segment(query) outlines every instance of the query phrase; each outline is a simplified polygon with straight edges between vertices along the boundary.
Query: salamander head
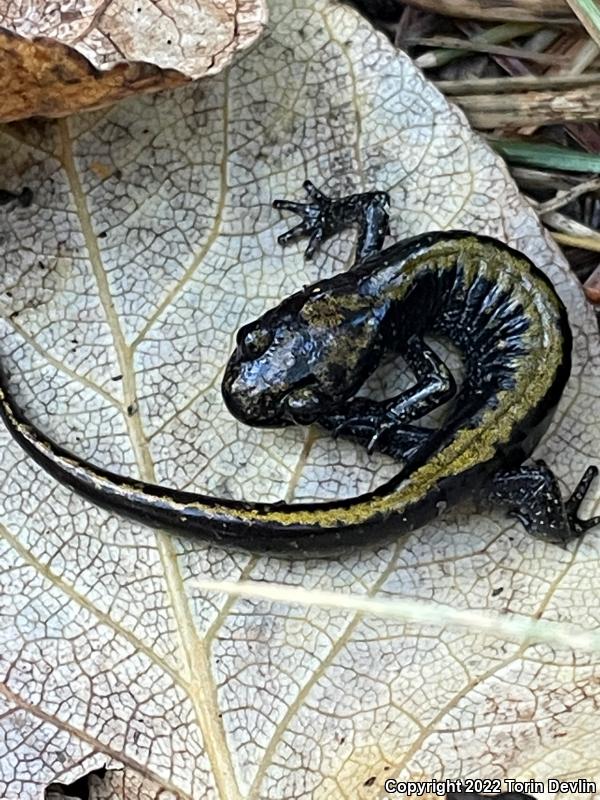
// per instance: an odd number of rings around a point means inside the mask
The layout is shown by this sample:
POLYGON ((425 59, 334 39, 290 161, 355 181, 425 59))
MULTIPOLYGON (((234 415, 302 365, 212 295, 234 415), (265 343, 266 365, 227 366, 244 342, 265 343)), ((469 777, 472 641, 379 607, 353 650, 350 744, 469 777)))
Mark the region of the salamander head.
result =
POLYGON ((288 297, 278 306, 240 329, 237 335, 237 346, 227 365, 222 385, 223 397, 230 412, 244 423, 256 426, 282 426, 292 424, 309 424, 340 405, 354 394, 378 364, 381 351, 380 327, 383 309, 374 305, 372 298, 360 294, 349 273, 330 280, 320 282, 288 297))

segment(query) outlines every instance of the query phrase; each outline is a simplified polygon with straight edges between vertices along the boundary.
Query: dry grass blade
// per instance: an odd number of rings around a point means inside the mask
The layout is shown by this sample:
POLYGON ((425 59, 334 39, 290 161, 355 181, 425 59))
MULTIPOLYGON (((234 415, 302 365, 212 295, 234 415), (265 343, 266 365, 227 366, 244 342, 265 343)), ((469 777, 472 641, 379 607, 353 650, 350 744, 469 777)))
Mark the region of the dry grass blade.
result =
POLYGON ((436 85, 445 95, 477 95, 494 93, 503 94, 513 94, 518 92, 552 90, 563 90, 600 85, 600 72, 591 72, 580 75, 552 75, 486 78, 436 81, 436 85))
POLYGON ((571 121, 598 121, 600 102, 600 83, 590 86, 568 90, 550 90, 535 92, 518 92, 500 94, 456 95, 453 99, 464 110, 473 126, 485 130, 497 128, 512 128, 525 125, 541 125, 571 121))
MULTIPOLYGON (((553 47, 559 47, 559 52, 567 57, 567 67, 565 64, 553 66, 548 69, 545 77, 562 76, 579 76, 595 62, 599 52, 598 46, 593 40, 586 37, 578 37, 569 43, 569 39, 560 38, 553 47)), ((532 136, 536 131, 538 127, 529 125, 520 129, 519 133, 526 136, 532 136)), ((565 126, 569 131, 569 122, 565 126)), ((580 83, 579 85, 588 85, 580 83)), ((540 90, 544 88, 540 86, 540 90)))
MULTIPOLYGON (((497 45, 511 40, 517 37, 527 35, 537 31, 543 26, 533 23, 506 23, 488 29, 471 37, 469 41, 471 46, 490 45, 497 45)), ((449 63, 453 60, 464 55, 464 49, 445 49, 430 51, 416 58, 415 63, 422 69, 442 66, 449 63)))
MULTIPOLYGON (((392 28, 397 46, 410 45, 431 48, 414 58, 419 67, 429 69, 438 89, 463 108, 474 128, 495 133, 487 136, 493 148, 509 162, 511 171, 523 191, 537 197, 532 202, 555 240, 568 248, 567 255, 591 302, 600 303, 600 268, 594 262, 594 253, 600 252, 600 177, 589 178, 589 174, 600 173, 600 0, 404 0, 386 0, 388 13, 396 2, 400 22, 392 28), (542 129, 535 139, 531 138, 538 128, 542 129), (588 173, 585 181, 577 174, 588 173), (558 211, 566 206, 567 214, 558 211)), ((363 4, 366 14, 375 14, 375 3, 357 0, 363 4)))
POLYGON ((552 54, 540 53, 523 48, 503 46, 482 41, 477 41, 475 37, 471 40, 467 40, 456 37, 438 35, 430 37, 405 37, 404 44, 443 48, 458 51, 483 52, 492 55, 499 55, 528 60, 547 65, 555 64, 562 61, 566 63, 565 57, 552 54))
POLYGON ((582 42, 576 52, 572 54, 572 58, 567 73, 571 75, 579 75, 594 63, 600 53, 600 45, 591 38, 582 42))
POLYGON ((202 591, 221 592, 234 596, 271 602, 346 611, 376 617, 398 620, 402 622, 464 629, 526 645, 544 642, 555 646, 593 652, 600 652, 600 634, 596 631, 590 631, 564 623, 529 618, 514 614, 490 614, 468 609, 458 609, 448 605, 404 598, 373 598, 362 595, 314 589, 309 590, 290 585, 253 581, 232 582, 197 579, 192 583, 202 591))
POLYGON ((600 241, 595 238, 575 235, 558 232, 552 232, 551 234, 555 241, 562 245, 568 246, 584 250, 589 250, 595 252, 600 252, 600 241))
POLYGON ((560 173, 555 171, 516 166, 511 165, 511 173, 520 186, 528 189, 541 190, 539 189, 548 190, 549 183, 554 189, 559 190, 566 191, 578 184, 579 176, 565 173, 560 173))
POLYGON ((405 0, 406 4, 430 12, 453 17, 517 22, 518 21, 567 22, 571 21, 572 17, 566 0, 513 0, 508 3, 504 0, 405 0))

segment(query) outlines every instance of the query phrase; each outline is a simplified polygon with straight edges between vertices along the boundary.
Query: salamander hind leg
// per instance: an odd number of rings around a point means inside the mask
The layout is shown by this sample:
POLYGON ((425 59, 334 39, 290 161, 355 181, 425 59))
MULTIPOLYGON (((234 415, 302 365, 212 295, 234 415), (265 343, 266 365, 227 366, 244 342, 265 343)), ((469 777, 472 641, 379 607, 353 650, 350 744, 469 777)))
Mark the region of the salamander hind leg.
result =
POLYGON ((537 461, 532 465, 499 472, 493 477, 489 491, 488 498, 491 502, 503 505, 509 509, 509 515, 517 518, 532 535, 557 543, 566 544, 600 523, 600 516, 585 520, 578 518, 578 511, 592 482, 599 472, 595 466, 588 467, 571 496, 565 502, 562 498, 557 479, 548 466, 542 461, 537 461))
POLYGON ((359 234, 356 257, 358 263, 370 254, 378 251, 382 248, 385 237, 389 232, 389 195, 385 192, 371 192, 351 195, 337 199, 328 197, 307 180, 303 184, 309 202, 301 203, 277 198, 273 203, 274 208, 290 211, 301 217, 301 222, 277 238, 280 245, 284 245, 304 236, 309 236, 309 241, 305 253, 306 259, 311 259, 323 241, 348 227, 359 225, 359 234))

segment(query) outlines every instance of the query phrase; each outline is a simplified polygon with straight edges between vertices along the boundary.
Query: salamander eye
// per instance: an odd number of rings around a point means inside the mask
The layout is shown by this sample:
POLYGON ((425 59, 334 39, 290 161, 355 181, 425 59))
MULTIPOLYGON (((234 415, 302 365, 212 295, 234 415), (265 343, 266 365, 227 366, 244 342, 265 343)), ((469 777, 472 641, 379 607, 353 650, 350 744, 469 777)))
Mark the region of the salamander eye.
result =
POLYGON ((253 327, 249 328, 243 328, 238 332, 237 342, 241 352, 241 356, 246 359, 253 359, 258 357, 266 351, 272 342, 272 333, 265 328, 259 327, 253 327))

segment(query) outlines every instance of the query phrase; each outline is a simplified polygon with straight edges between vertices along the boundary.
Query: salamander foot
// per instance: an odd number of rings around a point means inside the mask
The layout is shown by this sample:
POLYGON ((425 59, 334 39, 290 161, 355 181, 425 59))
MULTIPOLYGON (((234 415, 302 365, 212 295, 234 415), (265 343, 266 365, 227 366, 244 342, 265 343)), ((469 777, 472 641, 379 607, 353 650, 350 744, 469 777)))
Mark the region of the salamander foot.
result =
POLYGON ((14 202, 20 207, 25 208, 31 204, 33 197, 33 192, 29 187, 25 187, 18 193, 3 189, 0 189, 0 205, 5 205, 14 202))
POLYGON ((563 502, 557 479, 545 462, 539 460, 533 465, 499 472, 493 477, 489 497, 492 502, 499 503, 509 508, 509 515, 518 519, 529 533, 552 542, 566 544, 600 523, 600 515, 584 521, 578 517, 578 511, 594 478, 598 475, 598 468, 594 466, 588 467, 571 496, 563 502))
POLYGON ((302 221, 277 238, 280 245, 284 245, 308 234, 309 240, 305 253, 306 259, 311 259, 322 243, 331 236, 353 225, 359 225, 359 235, 357 247, 357 263, 373 252, 379 251, 389 230, 388 212, 389 196, 387 192, 371 192, 351 195, 337 199, 332 199, 316 188, 311 181, 307 180, 303 183, 309 202, 301 203, 278 198, 273 203, 273 208, 287 210, 299 215, 302 221))

